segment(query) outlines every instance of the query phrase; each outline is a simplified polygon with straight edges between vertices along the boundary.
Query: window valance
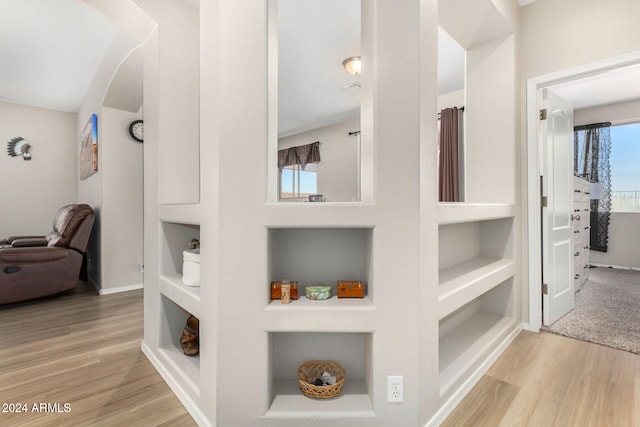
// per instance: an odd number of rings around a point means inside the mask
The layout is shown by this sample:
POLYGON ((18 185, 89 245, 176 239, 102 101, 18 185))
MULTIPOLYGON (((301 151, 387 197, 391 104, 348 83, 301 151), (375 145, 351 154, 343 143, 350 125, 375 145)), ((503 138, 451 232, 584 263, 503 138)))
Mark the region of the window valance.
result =
POLYGON ((303 168, 309 163, 319 162, 320 160, 319 143, 321 142, 317 141, 313 143, 284 149, 278 151, 278 167, 281 169, 287 166, 298 164, 303 168))

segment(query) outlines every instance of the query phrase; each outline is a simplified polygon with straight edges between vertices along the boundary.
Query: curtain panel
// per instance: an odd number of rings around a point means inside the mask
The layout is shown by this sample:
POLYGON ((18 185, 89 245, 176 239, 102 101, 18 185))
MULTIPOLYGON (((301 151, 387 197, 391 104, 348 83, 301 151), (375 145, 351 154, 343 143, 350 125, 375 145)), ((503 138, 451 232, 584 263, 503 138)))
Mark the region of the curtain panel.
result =
POLYGON ((320 162, 319 141, 310 144, 283 149, 278 151, 278 167, 281 169, 287 166, 298 164, 304 169, 306 164, 320 162))
POLYGON ((602 195, 600 199, 591 199, 590 206, 590 218, 591 222, 590 237, 590 249, 606 253, 608 249, 608 229, 610 221, 611 195, 610 153, 611 151, 610 122, 604 122, 574 127, 574 174, 594 183, 600 183, 602 187, 602 195))
POLYGON ((459 149, 462 136, 462 114, 463 110, 454 107, 442 110, 440 114, 439 165, 438 173, 439 177, 438 183, 439 189, 439 201, 446 202, 456 202, 460 201, 460 172, 461 154, 459 149))

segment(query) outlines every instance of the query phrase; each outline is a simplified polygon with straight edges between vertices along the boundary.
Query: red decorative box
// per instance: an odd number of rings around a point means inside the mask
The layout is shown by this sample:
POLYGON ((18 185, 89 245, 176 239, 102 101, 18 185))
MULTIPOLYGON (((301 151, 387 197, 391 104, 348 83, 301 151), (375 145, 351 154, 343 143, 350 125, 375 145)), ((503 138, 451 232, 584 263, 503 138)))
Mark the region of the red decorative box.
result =
POLYGON ((364 298, 364 285, 362 281, 337 281, 337 292, 338 298, 364 298))

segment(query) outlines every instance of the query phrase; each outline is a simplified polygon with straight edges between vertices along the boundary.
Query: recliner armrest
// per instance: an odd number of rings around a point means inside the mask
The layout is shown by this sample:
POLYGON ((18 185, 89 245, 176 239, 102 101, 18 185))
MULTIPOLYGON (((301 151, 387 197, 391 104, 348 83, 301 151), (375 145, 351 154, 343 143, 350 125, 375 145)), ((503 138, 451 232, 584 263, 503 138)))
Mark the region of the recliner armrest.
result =
POLYGON ((12 240, 11 245, 13 247, 43 247, 47 246, 48 242, 45 237, 34 237, 30 238, 24 238, 16 239, 12 240))
POLYGON ((12 242, 16 240, 27 239, 46 239, 46 236, 42 235, 32 235, 28 236, 12 236, 6 239, 7 244, 12 244, 12 242))
POLYGON ((63 259, 69 256, 69 249, 61 247, 27 247, 23 248, 8 248, 0 249, 0 264, 27 264, 53 262, 63 259))

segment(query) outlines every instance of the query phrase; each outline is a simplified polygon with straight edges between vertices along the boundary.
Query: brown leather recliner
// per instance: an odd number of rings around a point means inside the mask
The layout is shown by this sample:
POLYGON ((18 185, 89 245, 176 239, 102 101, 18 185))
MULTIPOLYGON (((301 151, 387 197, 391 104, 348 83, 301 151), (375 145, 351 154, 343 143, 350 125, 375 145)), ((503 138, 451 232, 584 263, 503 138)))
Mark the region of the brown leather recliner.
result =
POLYGON ((58 211, 54 219, 53 230, 45 236, 16 236, 0 241, 0 304, 4 304, 51 295, 73 288, 77 285, 84 255, 95 217, 93 209, 87 204, 74 204, 65 206, 58 211))

